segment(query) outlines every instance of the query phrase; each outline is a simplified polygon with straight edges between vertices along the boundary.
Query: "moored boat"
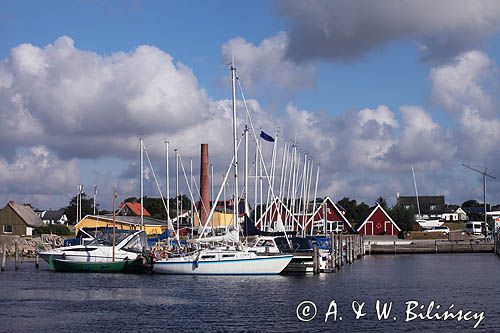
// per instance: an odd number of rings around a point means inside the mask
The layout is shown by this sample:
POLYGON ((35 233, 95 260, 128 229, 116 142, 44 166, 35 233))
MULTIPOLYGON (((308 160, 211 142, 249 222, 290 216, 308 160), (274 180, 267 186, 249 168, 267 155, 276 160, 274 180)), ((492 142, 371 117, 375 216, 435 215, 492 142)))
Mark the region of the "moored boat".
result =
POLYGON ((115 230, 115 237, 117 245, 113 247, 113 230, 109 230, 100 236, 87 244, 70 246, 53 249, 48 251, 40 252, 39 256, 49 264, 49 268, 54 271, 97 272, 140 272, 144 270, 144 259, 143 254, 148 248, 147 238, 144 231, 133 231, 115 230))
POLYGON ((265 256, 259 256, 254 252, 246 250, 234 249, 221 248, 217 249, 209 249, 201 250, 191 254, 177 256, 156 261, 153 267, 153 272, 164 274, 179 274, 202 275, 255 275, 278 274, 282 272, 292 259, 293 255, 284 254, 265 256))

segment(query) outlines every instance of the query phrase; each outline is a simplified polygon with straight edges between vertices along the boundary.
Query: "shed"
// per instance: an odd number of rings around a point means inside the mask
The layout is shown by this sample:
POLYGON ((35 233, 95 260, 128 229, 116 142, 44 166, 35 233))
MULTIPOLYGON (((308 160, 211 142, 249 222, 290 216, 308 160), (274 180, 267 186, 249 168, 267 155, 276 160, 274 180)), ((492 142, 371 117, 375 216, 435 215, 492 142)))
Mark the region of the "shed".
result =
POLYGON ((40 218, 29 205, 17 204, 13 201, 9 201, 5 207, 0 210, 0 230, 2 234, 7 234, 23 236, 31 236, 35 228, 40 227, 44 225, 40 218))
MULTIPOLYGON (((80 228, 92 228, 105 227, 112 228, 113 224, 113 215, 88 215, 75 225, 75 234, 77 234, 80 228)), ((128 230, 141 230, 142 226, 140 217, 136 216, 115 216, 115 225, 117 229, 128 230)), ((167 228, 167 222, 147 217, 144 217, 144 229, 147 235, 158 235, 164 232, 167 228)))
POLYGON ((321 204, 317 206, 313 213, 307 222, 306 229, 309 234, 310 232, 310 228, 313 227, 313 234, 322 234, 334 232, 335 233, 356 233, 356 231, 346 217, 343 211, 330 197, 326 197, 321 204))
POLYGON ((398 226, 384 209, 378 204, 372 210, 368 216, 360 226, 357 231, 361 235, 369 236, 374 235, 384 235, 397 236, 401 230, 398 226))

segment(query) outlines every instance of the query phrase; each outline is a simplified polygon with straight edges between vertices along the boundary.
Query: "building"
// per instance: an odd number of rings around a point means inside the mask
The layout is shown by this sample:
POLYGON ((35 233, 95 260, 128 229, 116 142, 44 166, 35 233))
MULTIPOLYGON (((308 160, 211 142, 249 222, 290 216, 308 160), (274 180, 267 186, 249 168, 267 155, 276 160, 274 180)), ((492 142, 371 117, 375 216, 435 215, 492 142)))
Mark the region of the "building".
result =
POLYGON ((327 197, 316 208, 313 213, 309 215, 306 226, 306 231, 309 235, 312 226, 314 234, 342 233, 355 234, 356 232, 352 225, 345 216, 345 211, 342 207, 331 200, 331 198, 327 197))
MULTIPOLYGON (((224 229, 228 226, 234 225, 233 220, 233 210, 234 208, 232 200, 224 202, 225 201, 219 201, 215 203, 216 205, 212 217, 208 222, 208 227, 215 229, 224 229)), ((202 214, 202 212, 205 208, 201 206, 200 200, 196 205, 199 214, 194 214, 194 228, 200 228, 200 219, 198 215, 204 215, 208 218, 211 208, 206 210, 206 214, 202 214)), ((240 201, 238 208, 239 215, 238 219, 241 221, 245 211, 244 202, 240 201)), ((209 204, 213 205, 214 201, 209 204)))
POLYGON ((447 205, 444 209, 444 211, 442 215, 441 214, 441 218, 447 222, 461 222, 468 221, 468 216, 466 212, 460 207, 456 205, 447 205))
POLYGON ((39 216, 35 213, 31 207, 27 205, 17 204, 13 201, 9 201, 5 207, 0 210, 0 223, 1 233, 4 234, 24 236, 32 236, 34 228, 40 227, 44 225, 39 216))
MULTIPOLYGON (((275 198, 266 208, 260 215, 260 217, 255 224, 258 229, 265 231, 283 231, 283 227, 288 231, 302 231, 302 226, 298 219, 297 220, 297 215, 293 215, 289 207, 286 206, 279 198, 275 198)), ((259 207, 255 208, 259 210, 259 207)))
MULTIPOLYGON (((75 235, 78 234, 78 230, 82 228, 95 228, 102 227, 113 228, 113 215, 88 215, 75 225, 75 235)), ((117 229, 128 230, 141 230, 142 228, 140 216, 115 216, 115 226, 117 229)), ((167 228, 167 222, 165 221, 155 219, 148 217, 143 217, 144 225, 144 229, 147 235, 158 235, 164 232, 167 228)))
MULTIPOLYGON (((141 216, 141 204, 138 202, 127 202, 123 203, 124 202, 120 203, 119 209, 116 213, 116 215, 123 216, 141 216)), ((149 212, 144 208, 143 211, 143 217, 147 217, 151 216, 149 212)))
POLYGON ((67 225, 68 223, 68 219, 63 208, 59 210, 55 211, 40 211, 36 212, 38 216, 40 216, 41 219, 44 224, 56 224, 67 225))
POLYGON ((398 192, 397 197, 396 205, 400 206, 406 209, 413 209, 415 213, 415 217, 425 219, 441 218, 442 215, 445 211, 445 200, 444 195, 432 196, 418 196, 418 206, 417 203, 417 196, 399 196, 398 192), (420 216, 418 216, 418 208, 420 208, 420 216))
POLYGON ((376 235, 380 235, 397 236, 401 230, 398 226, 384 209, 378 203, 371 211, 362 224, 358 227, 357 231, 360 235, 369 236, 376 235))

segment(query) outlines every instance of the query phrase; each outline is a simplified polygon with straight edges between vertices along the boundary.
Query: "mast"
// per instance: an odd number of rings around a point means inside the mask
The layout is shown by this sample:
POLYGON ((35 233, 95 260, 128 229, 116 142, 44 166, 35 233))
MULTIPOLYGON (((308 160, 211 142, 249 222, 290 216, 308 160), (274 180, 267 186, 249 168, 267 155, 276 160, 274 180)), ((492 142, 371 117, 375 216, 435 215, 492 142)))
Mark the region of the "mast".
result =
POLYGON ((179 158, 178 149, 175 149, 174 152, 175 152, 176 166, 176 214, 177 230, 177 234, 179 231, 179 185, 179 158))
POLYGON ((417 187, 415 175, 413 165, 412 166, 412 171, 414 183, 414 186, 416 195, 417 207, 418 213, 418 217, 421 218, 421 216, 419 202, 417 187))
POLYGON ((317 168, 316 179, 313 203, 313 209, 312 207, 313 214, 311 217, 311 236, 313 235, 314 221, 314 213, 316 209, 316 202, 318 186, 319 177, 320 169, 320 165, 318 164, 317 168))
MULTIPOLYGON (((257 219, 257 212, 258 192, 258 169, 257 165, 258 157, 259 143, 259 139, 256 138, 256 142, 255 159, 254 164, 255 168, 254 187, 254 211, 255 219, 257 219)), ((259 214, 259 219, 261 222, 260 226, 263 231, 264 227, 261 214, 260 216, 259 214)))
POLYGON ((94 191, 93 206, 93 215, 96 215, 96 205, 97 189, 97 185, 94 185, 94 191))
POLYGON ((233 220, 238 231, 238 241, 239 239, 238 210, 239 199, 238 188, 238 160, 237 149, 238 145, 237 132, 236 104, 236 69, 234 66, 234 59, 231 66, 232 80, 232 98, 233 120, 233 144, 234 166, 234 189, 233 220))
POLYGON ((112 261, 115 262, 115 255, 116 237, 116 211, 115 207, 116 203, 116 199, 117 195, 116 190, 114 190, 113 197, 113 229, 112 248, 112 261))
POLYGON ((141 214, 141 229, 144 230, 144 218, 143 197, 144 185, 143 178, 144 174, 143 165, 143 150, 144 152, 143 145, 143 140, 144 139, 140 138, 140 194, 141 214))
POLYGON ((244 203, 245 215, 250 216, 250 211, 248 203, 248 159, 249 161, 248 154, 248 127, 249 126, 245 125, 244 133, 245 139, 245 154, 244 175, 244 203))
MULTIPOLYGON (((208 200, 208 207, 205 207, 205 209, 210 210, 211 206, 210 205, 214 197, 214 168, 213 164, 210 164, 211 174, 210 183, 211 189, 211 193, 210 200, 208 200)), ((214 222, 213 217, 210 222, 211 222, 212 232, 214 229, 214 222)), ((217 202, 214 202, 213 205, 217 206, 217 202)))
MULTIPOLYGON (((191 239, 193 238, 194 232, 194 206, 195 204, 193 200, 191 200, 191 239)), ((192 192, 193 190, 193 163, 191 159, 190 161, 190 186, 192 192)), ((203 208, 201 205, 200 206, 200 208, 203 208)))
POLYGON ((166 164, 166 201, 167 211, 166 218, 168 221, 170 214, 170 202, 169 183, 169 143, 166 139, 165 142, 165 146, 166 164))

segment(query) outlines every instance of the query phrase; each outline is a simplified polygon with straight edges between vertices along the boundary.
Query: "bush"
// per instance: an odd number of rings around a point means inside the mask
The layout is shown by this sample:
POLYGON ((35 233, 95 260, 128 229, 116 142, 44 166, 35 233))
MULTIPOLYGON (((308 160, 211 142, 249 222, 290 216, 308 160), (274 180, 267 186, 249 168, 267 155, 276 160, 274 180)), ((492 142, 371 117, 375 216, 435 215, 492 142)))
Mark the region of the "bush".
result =
POLYGON ((36 235, 49 234, 54 234, 60 236, 69 236, 72 234, 70 230, 67 226, 63 225, 47 225, 45 226, 36 228, 34 231, 35 236, 36 235))

